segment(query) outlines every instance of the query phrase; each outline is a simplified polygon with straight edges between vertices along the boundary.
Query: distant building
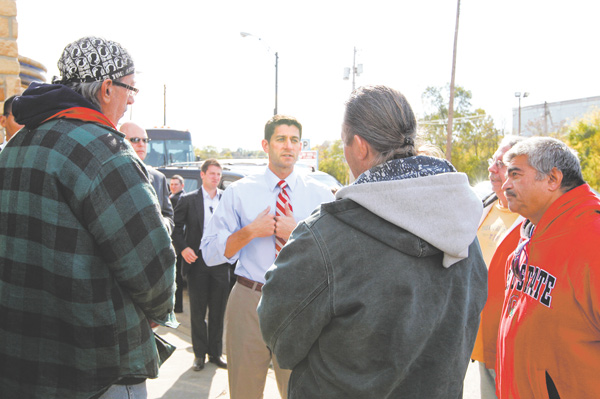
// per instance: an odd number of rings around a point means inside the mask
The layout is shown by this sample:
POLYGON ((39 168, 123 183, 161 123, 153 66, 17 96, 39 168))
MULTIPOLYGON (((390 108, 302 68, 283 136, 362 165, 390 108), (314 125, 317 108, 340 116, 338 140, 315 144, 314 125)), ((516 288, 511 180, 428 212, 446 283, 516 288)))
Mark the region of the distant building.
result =
POLYGON ((19 55, 18 59, 20 67, 20 71, 19 75, 21 82, 21 88, 26 89, 30 83, 35 82, 45 83, 46 81, 45 73, 47 73, 46 67, 42 64, 32 59, 19 55))
MULTIPOLYGON (((521 107, 521 136, 545 135, 556 132, 567 126, 573 121, 582 117, 595 108, 600 108, 600 96, 591 97, 550 103, 546 102, 542 104, 521 107)), ((518 134, 519 128, 519 121, 518 108, 513 108, 513 134, 518 134)))

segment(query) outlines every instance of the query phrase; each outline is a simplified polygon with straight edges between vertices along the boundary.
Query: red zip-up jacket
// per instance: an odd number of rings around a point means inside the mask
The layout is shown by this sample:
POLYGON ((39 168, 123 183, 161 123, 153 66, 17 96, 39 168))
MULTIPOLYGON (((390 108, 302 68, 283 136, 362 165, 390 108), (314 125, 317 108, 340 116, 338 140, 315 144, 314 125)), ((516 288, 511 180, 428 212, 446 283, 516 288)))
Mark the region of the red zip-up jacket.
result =
POLYGON ((513 398, 533 399, 538 398, 600 398, 600 250, 600 201, 590 189, 588 185, 584 184, 564 194, 551 205, 535 228, 527 220, 523 225, 521 243, 531 237, 519 257, 518 267, 524 278, 521 283, 512 269, 513 253, 507 261, 507 285, 498 338, 497 375, 497 394, 500 399, 513 398))

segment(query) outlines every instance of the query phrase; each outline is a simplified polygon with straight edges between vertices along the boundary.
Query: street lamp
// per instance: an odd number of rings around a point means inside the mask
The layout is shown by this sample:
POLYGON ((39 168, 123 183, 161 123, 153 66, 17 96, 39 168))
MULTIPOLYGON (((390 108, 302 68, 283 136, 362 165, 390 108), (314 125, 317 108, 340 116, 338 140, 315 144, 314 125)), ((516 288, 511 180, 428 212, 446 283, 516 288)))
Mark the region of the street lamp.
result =
MULTIPOLYGON (((275 52, 275 100, 274 115, 277 115, 278 111, 278 52, 275 52)), ((272 52, 272 51, 268 45, 262 40, 262 38, 256 36, 250 33, 244 32, 240 32, 240 35, 245 38, 250 36, 256 38, 263 43, 267 47, 267 51, 272 52)))
POLYGON ((355 46, 354 48, 353 63, 352 69, 348 67, 347 66, 344 70, 344 75, 343 80, 349 80, 350 72, 352 72, 352 91, 356 90, 355 89, 355 76, 360 76, 360 75, 363 71, 363 65, 359 63, 357 67, 356 64, 356 55, 357 51, 355 46))
POLYGON ((521 97, 523 97, 524 98, 529 96, 529 94, 528 92, 524 92, 522 96, 521 92, 515 92, 515 97, 518 97, 519 101, 518 114, 518 134, 520 137, 521 133, 521 97))

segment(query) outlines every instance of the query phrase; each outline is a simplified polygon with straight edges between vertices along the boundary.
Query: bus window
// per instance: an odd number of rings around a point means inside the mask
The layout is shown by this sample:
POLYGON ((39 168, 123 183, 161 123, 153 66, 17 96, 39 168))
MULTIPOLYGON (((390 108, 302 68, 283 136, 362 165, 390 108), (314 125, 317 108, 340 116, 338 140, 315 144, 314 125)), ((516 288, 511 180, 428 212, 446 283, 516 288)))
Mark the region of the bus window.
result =
POLYGON ((183 140, 167 140, 165 142, 167 150, 168 158, 168 164, 190 162, 194 162, 194 154, 192 145, 189 141, 183 140))
POLYGON ((166 164, 165 149, 165 144, 163 140, 151 140, 148 144, 147 156, 144 161, 147 164, 156 167, 162 166, 166 164))
POLYGON ((157 167, 169 165, 177 163, 193 162, 195 159, 190 132, 173 129, 163 128, 157 128, 153 129, 147 129, 148 136, 151 140, 148 146, 148 153, 144 163, 157 167))

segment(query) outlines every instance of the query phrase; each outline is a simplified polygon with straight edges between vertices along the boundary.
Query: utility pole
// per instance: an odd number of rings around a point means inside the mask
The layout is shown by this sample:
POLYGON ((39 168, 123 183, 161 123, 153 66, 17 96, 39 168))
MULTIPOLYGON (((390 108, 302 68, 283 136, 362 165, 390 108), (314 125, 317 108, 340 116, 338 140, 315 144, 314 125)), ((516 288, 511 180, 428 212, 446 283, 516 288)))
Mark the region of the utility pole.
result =
POLYGON ((515 97, 518 97, 518 134, 520 137, 521 133, 521 97, 528 97, 529 95, 529 93, 528 92, 524 92, 522 95, 521 92, 515 92, 515 97))
POLYGON ((352 84, 352 91, 356 90, 355 89, 355 83, 356 69, 355 64, 356 66, 356 47, 354 47, 353 56, 353 65, 352 84))
POLYGON ((450 94, 448 116, 447 132, 446 155, 446 159, 451 162, 452 140, 452 134, 454 106, 455 77, 456 60, 457 48, 457 44, 459 24, 460 4, 460 0, 457 0, 457 5, 456 22, 455 31, 453 52, 452 71, 450 87, 450 94))
POLYGON ((163 104, 164 102, 163 120, 163 127, 165 127, 167 126, 166 121, 166 112, 167 108, 166 101, 166 92, 167 94, 166 84, 164 84, 164 92, 163 97, 164 95, 163 104))
POLYGON ((274 115, 277 115, 278 111, 278 52, 275 52, 275 100, 274 115))
POLYGON ((548 111, 548 104, 545 100, 544 105, 544 135, 547 136, 548 134, 548 125, 547 121, 549 112, 548 111))
MULTIPOLYGON (((277 115, 278 111, 278 52, 276 51, 274 55, 275 55, 275 98, 274 115, 277 115)), ((267 49, 268 52, 272 52, 271 48, 262 40, 262 38, 256 36, 250 33, 244 32, 240 32, 240 35, 245 38, 246 37, 254 37, 259 41, 263 43, 267 49)))
POLYGON ((353 64, 351 69, 346 67, 344 71, 344 75, 343 79, 348 81, 349 77, 351 71, 352 73, 352 91, 356 90, 355 89, 355 80, 356 76, 360 76, 360 75, 363 71, 363 65, 361 64, 356 65, 356 57, 357 51, 356 47, 354 47, 353 52, 353 64))

